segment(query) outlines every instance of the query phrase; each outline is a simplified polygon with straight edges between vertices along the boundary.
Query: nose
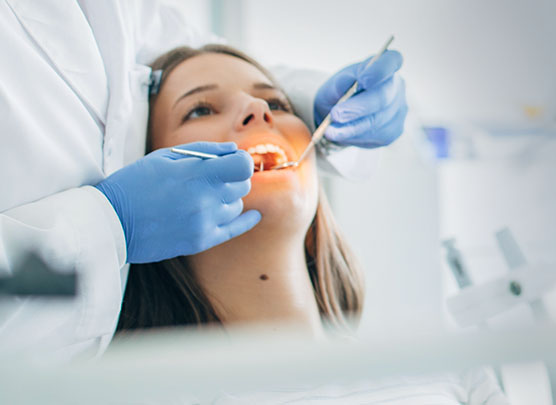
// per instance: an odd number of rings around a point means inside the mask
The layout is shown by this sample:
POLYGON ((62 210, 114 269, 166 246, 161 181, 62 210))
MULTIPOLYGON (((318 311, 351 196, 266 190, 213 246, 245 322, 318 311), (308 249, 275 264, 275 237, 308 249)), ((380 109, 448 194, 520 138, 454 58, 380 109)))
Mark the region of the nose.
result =
POLYGON ((273 118, 267 102, 264 100, 257 98, 250 97, 245 103, 238 117, 236 124, 236 130, 240 131, 255 126, 260 125, 273 126, 273 118))

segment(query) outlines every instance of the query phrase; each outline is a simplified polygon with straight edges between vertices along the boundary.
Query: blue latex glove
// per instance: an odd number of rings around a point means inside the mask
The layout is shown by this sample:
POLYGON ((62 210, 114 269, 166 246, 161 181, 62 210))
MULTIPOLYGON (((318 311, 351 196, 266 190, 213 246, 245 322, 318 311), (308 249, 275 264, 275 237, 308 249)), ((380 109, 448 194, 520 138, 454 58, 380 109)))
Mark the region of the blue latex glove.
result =
POLYGON ((183 145, 185 149, 226 156, 204 160, 175 153, 166 148, 155 151, 114 173, 96 186, 108 199, 114 208, 122 224, 127 244, 127 262, 132 263, 153 262, 182 255, 194 254, 224 242, 247 231, 257 224, 261 217, 258 211, 253 210, 243 213, 242 197, 248 194, 251 185, 250 178, 253 173, 253 162, 251 156, 243 150, 237 150, 236 143, 219 143, 200 142, 183 145))
POLYGON ((399 70, 402 64, 402 57, 399 52, 387 50, 370 68, 364 69, 370 59, 348 66, 331 77, 318 91, 315 99, 314 110, 315 122, 317 126, 331 110, 332 123, 325 132, 325 137, 329 140, 344 145, 350 145, 368 148, 372 148, 390 144, 402 134, 407 110, 405 95, 405 85, 403 79, 395 73, 399 70), (356 79, 359 84, 357 91, 351 98, 332 108, 343 95, 353 84, 356 79))

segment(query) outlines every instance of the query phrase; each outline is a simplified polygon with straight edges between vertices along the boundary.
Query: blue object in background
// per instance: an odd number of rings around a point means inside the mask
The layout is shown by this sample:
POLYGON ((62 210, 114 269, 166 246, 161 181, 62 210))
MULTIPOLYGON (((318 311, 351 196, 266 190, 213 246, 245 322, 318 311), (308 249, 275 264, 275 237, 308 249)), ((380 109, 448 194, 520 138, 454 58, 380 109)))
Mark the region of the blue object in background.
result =
POLYGON ((445 159, 449 158, 450 140, 449 132, 447 128, 441 127, 424 127, 423 129, 426 135, 428 141, 433 145, 435 153, 435 157, 438 159, 445 159))

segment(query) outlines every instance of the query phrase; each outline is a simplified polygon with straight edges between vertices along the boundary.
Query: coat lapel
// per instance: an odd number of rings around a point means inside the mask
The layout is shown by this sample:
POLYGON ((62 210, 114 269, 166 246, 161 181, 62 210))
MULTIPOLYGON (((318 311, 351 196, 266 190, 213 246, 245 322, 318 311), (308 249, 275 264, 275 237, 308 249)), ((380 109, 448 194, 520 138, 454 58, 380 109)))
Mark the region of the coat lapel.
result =
POLYGON ((48 0, 6 0, 26 31, 36 44, 44 53, 51 64, 69 84, 75 92, 97 116, 101 123, 105 123, 109 95, 106 75, 104 64, 90 26, 79 6, 78 1, 48 0))

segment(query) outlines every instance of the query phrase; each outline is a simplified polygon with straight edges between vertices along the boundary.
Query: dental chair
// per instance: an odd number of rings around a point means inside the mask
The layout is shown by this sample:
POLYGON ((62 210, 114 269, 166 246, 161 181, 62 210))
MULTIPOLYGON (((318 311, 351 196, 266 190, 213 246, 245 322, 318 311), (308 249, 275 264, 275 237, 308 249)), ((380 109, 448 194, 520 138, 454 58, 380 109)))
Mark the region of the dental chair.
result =
MULTIPOLYGON (((508 270, 507 274, 479 285, 474 285, 471 276, 460 251, 456 248, 454 239, 445 240, 443 244, 446 250, 446 259, 460 292, 447 298, 446 304, 448 312, 462 329, 477 328, 485 330, 503 327, 508 324, 519 325, 527 324, 532 328, 535 324, 544 325, 550 321, 543 297, 556 287, 556 269, 552 266, 541 264, 532 265, 528 264, 520 248, 507 227, 494 234, 508 270)), ((553 404, 550 373, 546 363, 542 361, 501 364, 495 371, 503 388, 511 403, 516 405, 523 404, 549 405, 553 404)))

